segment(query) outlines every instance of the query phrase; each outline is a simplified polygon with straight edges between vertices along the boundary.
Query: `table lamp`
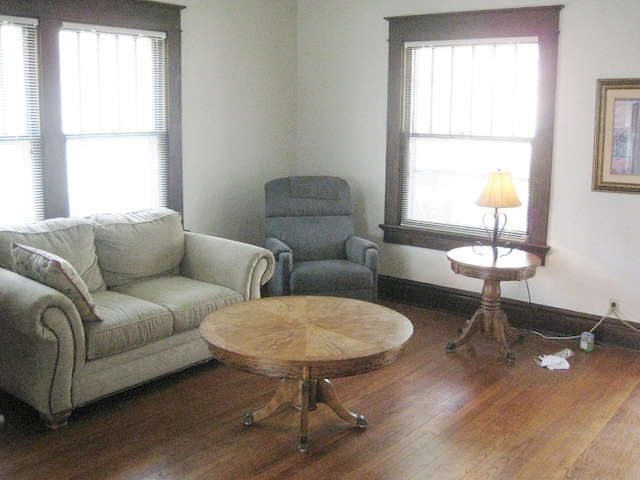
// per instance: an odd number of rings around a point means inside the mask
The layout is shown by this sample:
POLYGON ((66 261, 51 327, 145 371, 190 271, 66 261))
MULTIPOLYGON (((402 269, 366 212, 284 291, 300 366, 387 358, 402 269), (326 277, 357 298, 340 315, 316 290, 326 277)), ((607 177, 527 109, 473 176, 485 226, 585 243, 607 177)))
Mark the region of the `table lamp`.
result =
POLYGON ((506 214, 497 211, 500 208, 508 208, 520 206, 521 203, 517 195, 509 172, 502 172, 498 170, 494 172, 490 172, 489 177, 484 190, 475 203, 479 206, 493 208, 493 232, 490 231, 485 220, 489 213, 485 214, 483 221, 485 228, 491 239, 491 243, 494 261, 497 261, 497 242, 506 225, 507 219, 506 214), (500 228, 500 218, 504 219, 500 228))

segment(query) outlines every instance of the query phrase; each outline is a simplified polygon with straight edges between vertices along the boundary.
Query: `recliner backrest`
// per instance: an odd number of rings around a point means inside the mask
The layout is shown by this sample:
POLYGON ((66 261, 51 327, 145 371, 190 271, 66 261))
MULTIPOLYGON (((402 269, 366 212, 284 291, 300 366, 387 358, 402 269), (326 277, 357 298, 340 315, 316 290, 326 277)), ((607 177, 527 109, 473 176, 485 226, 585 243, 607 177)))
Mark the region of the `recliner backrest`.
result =
POLYGON ((265 186, 266 236, 278 238, 293 250, 294 261, 301 261, 345 258, 345 242, 354 232, 350 191, 347 182, 340 178, 328 176, 299 176, 282 178, 269 181, 265 186))

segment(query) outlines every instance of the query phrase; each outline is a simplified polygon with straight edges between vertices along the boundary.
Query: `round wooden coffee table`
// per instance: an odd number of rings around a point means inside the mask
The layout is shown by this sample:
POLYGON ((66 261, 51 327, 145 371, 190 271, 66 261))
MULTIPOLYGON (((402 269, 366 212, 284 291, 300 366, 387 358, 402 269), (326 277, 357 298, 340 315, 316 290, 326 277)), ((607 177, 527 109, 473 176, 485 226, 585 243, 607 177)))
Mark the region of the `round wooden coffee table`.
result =
POLYGON ((344 298, 313 296, 284 296, 248 301, 223 308, 207 316, 200 327, 200 332, 208 344, 213 356, 223 363, 237 369, 260 375, 282 379, 273 397, 263 408, 245 415, 242 422, 248 425, 267 417, 285 403, 291 403, 301 410, 299 450, 305 452, 308 448, 308 412, 316 407, 318 402, 325 403, 339 416, 353 425, 362 428, 367 426, 365 416, 350 412, 341 404, 329 379, 360 374, 381 368, 395 361, 401 354, 413 331, 412 323, 403 315, 391 309, 373 303, 344 298))

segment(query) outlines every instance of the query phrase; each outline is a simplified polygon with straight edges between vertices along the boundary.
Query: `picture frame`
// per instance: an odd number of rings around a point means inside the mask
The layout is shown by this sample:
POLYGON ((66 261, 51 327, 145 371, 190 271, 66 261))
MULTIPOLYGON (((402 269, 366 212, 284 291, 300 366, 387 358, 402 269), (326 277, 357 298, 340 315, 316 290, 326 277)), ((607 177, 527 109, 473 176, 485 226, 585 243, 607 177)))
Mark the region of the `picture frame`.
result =
POLYGON ((630 79, 597 79, 594 156, 592 190, 625 193, 640 193, 640 79, 630 79))

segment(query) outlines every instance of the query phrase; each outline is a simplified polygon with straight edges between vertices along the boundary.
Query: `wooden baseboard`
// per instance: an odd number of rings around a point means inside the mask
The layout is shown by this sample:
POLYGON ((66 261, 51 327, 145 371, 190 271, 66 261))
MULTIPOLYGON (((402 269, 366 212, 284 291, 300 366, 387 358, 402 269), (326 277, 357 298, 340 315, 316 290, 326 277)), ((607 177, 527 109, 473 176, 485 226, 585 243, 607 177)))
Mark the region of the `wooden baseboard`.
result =
MULTIPOLYGON (((389 276, 379 275, 378 298, 451 313, 469 318, 479 307, 481 293, 476 293, 412 281, 389 276)), ((511 326, 528 330, 533 330, 548 336, 573 336, 592 329, 602 318, 593 315, 508 299, 501 299, 501 307, 507 315, 511 326)), ((640 333, 629 328, 614 318, 606 318, 595 330, 595 339, 597 344, 612 346, 640 351, 640 333)))

